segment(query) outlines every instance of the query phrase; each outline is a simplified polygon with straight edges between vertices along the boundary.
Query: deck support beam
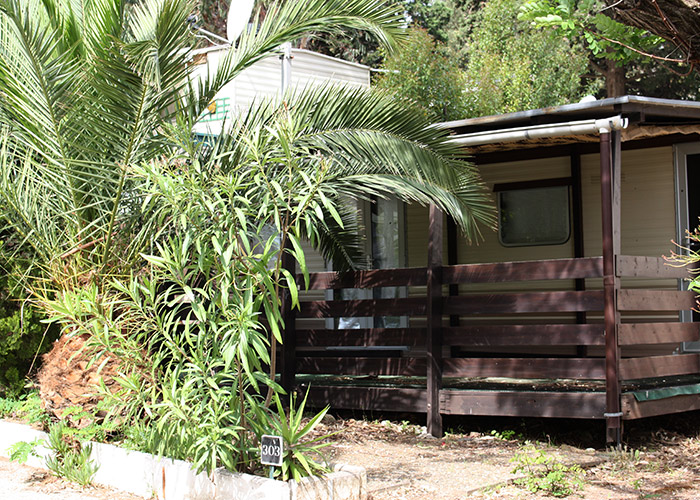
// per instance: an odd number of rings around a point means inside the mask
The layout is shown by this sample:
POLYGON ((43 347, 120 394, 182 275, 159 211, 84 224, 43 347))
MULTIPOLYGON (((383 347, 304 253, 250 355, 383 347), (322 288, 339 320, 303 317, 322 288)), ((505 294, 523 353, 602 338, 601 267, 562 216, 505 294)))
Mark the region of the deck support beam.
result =
POLYGON ((427 366, 427 432, 436 437, 442 437, 443 431, 440 410, 440 391, 442 384, 442 276, 443 254, 443 213, 435 204, 430 204, 427 279, 427 330, 426 334, 427 366))
POLYGON ((622 436, 621 387, 620 380, 620 352, 618 340, 618 332, 620 317, 617 305, 617 297, 620 284, 615 271, 615 259, 620 250, 620 134, 614 131, 601 130, 600 139, 600 153, 603 253, 604 317, 605 333, 606 411, 604 416, 606 420, 606 441, 620 446, 622 436))

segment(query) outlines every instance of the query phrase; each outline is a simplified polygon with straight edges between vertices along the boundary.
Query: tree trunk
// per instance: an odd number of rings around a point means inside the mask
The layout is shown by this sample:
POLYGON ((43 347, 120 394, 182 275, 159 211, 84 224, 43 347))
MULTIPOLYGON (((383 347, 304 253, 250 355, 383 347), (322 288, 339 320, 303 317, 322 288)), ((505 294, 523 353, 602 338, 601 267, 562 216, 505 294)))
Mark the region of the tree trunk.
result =
POLYGON ((609 60, 607 62, 607 67, 605 73, 606 89, 607 97, 616 97, 625 95, 625 69, 617 65, 615 61, 609 60))

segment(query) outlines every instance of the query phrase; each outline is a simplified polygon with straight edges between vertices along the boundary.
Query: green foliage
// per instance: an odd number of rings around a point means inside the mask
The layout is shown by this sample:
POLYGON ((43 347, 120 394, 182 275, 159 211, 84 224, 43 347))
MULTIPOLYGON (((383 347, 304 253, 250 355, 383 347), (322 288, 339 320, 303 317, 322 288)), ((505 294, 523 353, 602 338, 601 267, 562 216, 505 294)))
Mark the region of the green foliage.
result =
POLYGON ((193 9, 191 0, 146 0, 134 4, 125 0, 104 0, 76 10, 57 0, 9 0, 0 6, 0 114, 3 126, 0 143, 0 218, 33 254, 49 281, 35 285, 50 288, 69 288, 100 275, 129 271, 160 230, 134 194, 130 171, 141 163, 153 160, 178 147, 170 138, 171 124, 178 123, 188 131, 217 92, 249 66, 276 52, 280 44, 313 32, 326 33, 348 28, 367 30, 383 44, 391 45, 403 37, 402 13, 375 0, 276 2, 269 6, 268 15, 240 37, 236 50, 229 51, 219 66, 199 80, 193 78, 194 65, 190 64, 195 41, 186 21, 193 9))
POLYGON ((10 460, 23 464, 29 459, 29 456, 38 456, 35 449, 43 444, 43 440, 39 439, 36 439, 31 442, 20 441, 13 444, 8 450, 10 460))
MULTIPOLYGON (((480 223, 493 224, 493 208, 476 170, 464 161, 466 155, 414 108, 371 90, 340 87, 307 88, 257 104, 206 147, 191 137, 192 126, 215 93, 244 69, 275 52, 281 43, 313 33, 336 32, 343 28, 368 30, 385 46, 404 38, 401 12, 376 0, 287 2, 269 3, 267 17, 241 36, 237 46, 203 81, 190 85, 192 38, 185 21, 193 6, 186 0, 145 0, 137 5, 114 0, 76 12, 53 0, 31 0, 27 10, 16 0, 0 5, 0 94, 0 115, 8 126, 0 132, 0 214, 16 236, 24 241, 47 279, 33 282, 42 306, 67 335, 86 335, 92 363, 99 367, 110 357, 120 361, 119 391, 111 393, 103 386, 111 417, 134 429, 145 450, 192 461, 200 471, 223 466, 233 470, 252 470, 255 437, 250 428, 255 409, 280 388, 275 383, 276 344, 281 340, 280 298, 285 295, 298 307, 298 286, 292 271, 282 267, 282 259, 295 261, 303 275, 308 275, 301 240, 305 239, 340 266, 362 266, 353 212, 343 200, 394 196, 409 203, 435 203, 455 219, 469 238, 478 237, 480 223)), ((91 471, 76 448, 76 456, 65 453, 56 468, 81 468, 84 480, 91 471)))
POLYGON ((21 282, 18 278, 27 267, 26 261, 17 257, 6 259, 2 255, 10 253, 5 242, 0 241, 0 393, 12 397, 18 396, 24 389, 25 379, 33 363, 36 368, 35 360, 50 348, 57 335, 57 330, 41 324, 43 316, 34 306, 24 300, 21 282))
POLYGON ((479 116, 511 112, 576 102, 584 95, 591 93, 599 86, 598 82, 583 85, 582 78, 588 67, 588 56, 582 47, 562 38, 553 30, 535 30, 527 22, 517 20, 520 0, 490 0, 477 14, 477 25, 470 39, 470 56, 467 69, 468 82, 469 116, 479 116))
POLYGON ((45 445, 51 450, 52 455, 46 458, 46 467, 56 475, 85 486, 91 483, 98 468, 90 459, 92 445, 82 443, 76 436, 74 430, 68 428, 64 422, 58 422, 49 427, 48 441, 45 445))
MULTIPOLYGON (((382 50, 377 40, 360 30, 351 30, 320 37, 315 37, 302 41, 301 46, 324 54, 369 66, 373 68, 380 67, 386 64, 386 50, 382 50)), ((407 22, 427 30, 431 37, 441 42, 447 42, 449 35, 448 27, 453 15, 452 0, 402 0, 398 2, 383 1, 387 5, 393 4, 403 9, 403 14, 407 22)))
POLYGON ((516 474, 524 474, 524 477, 514 479, 514 483, 534 493, 542 491, 555 497, 567 497, 583 487, 583 470, 577 465, 568 466, 558 461, 555 457, 532 445, 527 445, 510 460, 516 465, 512 472, 516 474))
POLYGON ((269 411, 259 406, 254 406, 256 418, 253 425, 259 441, 264 433, 282 437, 284 446, 283 461, 280 473, 281 479, 286 480, 291 479, 298 480, 307 475, 316 475, 327 472, 329 468, 316 460, 323 457, 320 450, 332 444, 326 440, 331 435, 324 435, 313 438, 307 437, 316 427, 326 414, 330 407, 327 407, 309 419, 308 422, 304 423, 303 416, 308 396, 308 390, 301 403, 297 406, 296 394, 291 394, 288 413, 286 412, 278 394, 274 395, 276 413, 269 411))
POLYGON ((490 434, 498 440, 509 441, 516 437, 516 431, 509 429, 507 429, 502 431, 492 430, 490 434))
POLYGON ((427 1, 423 0, 404 0, 403 3, 408 19, 415 25, 423 28, 436 40, 443 43, 447 42, 449 34, 447 28, 453 13, 452 1, 438 0, 427 1))
POLYGON ((442 121, 464 118, 466 101, 465 92, 466 81, 463 73, 444 45, 434 40, 426 30, 419 28, 411 28, 409 32, 408 42, 395 52, 387 55, 383 67, 384 72, 379 75, 374 82, 377 88, 393 92, 401 98, 418 103, 430 119, 442 121))
POLYGON ((625 94, 692 100, 697 98, 700 85, 700 75, 684 62, 668 61, 677 57, 678 49, 667 41, 644 30, 619 23, 611 17, 614 9, 604 9, 605 3, 597 0, 564 1, 542 0, 526 0, 519 15, 520 19, 529 21, 536 26, 554 30, 565 39, 582 43, 589 51, 593 69, 605 75, 609 66, 606 60, 614 62, 618 68, 623 68, 625 80, 625 94))
POLYGON ((0 418, 12 418, 24 420, 31 424, 46 424, 48 421, 48 416, 42 408, 40 398, 36 392, 30 392, 16 397, 0 398, 0 418))
POLYGON ((647 52, 651 51, 664 40, 644 30, 619 23, 602 11, 604 4, 601 0, 526 0, 521 9, 519 19, 531 21, 538 26, 553 27, 563 36, 571 40, 583 38, 595 57, 612 59, 624 65, 641 58, 640 53, 628 47, 647 52))

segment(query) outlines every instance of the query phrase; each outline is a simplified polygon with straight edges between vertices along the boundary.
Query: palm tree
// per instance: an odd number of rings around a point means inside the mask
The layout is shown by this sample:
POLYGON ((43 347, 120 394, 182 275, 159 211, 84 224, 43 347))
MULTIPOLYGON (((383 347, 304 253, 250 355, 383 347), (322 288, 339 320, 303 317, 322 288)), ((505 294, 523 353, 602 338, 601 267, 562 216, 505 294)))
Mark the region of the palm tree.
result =
POLYGON ((66 2, 59 0, 1 0, 0 9, 0 114, 5 152, 0 175, 0 200, 3 219, 15 230, 43 264, 54 271, 67 270, 73 276, 128 267, 155 230, 140 213, 138 220, 130 206, 129 172, 132 166, 158 158, 173 146, 163 132, 171 122, 193 123, 218 91, 243 70, 276 51, 280 44, 311 32, 322 33, 346 27, 365 29, 390 46, 403 34, 401 13, 372 0, 281 2, 272 6, 272 13, 241 36, 236 47, 210 75, 193 85, 191 57, 194 41, 187 20, 195 4, 190 0, 145 0, 135 3, 125 0, 93 0, 66 2))
MULTIPOLYGON (((173 221, 194 222, 183 217, 188 206, 200 200, 206 210, 206 194, 225 176, 246 181, 247 210, 241 218, 260 218, 280 234, 282 248, 305 237, 336 263, 351 267, 357 263, 351 214, 342 200, 394 196, 408 202, 435 203, 459 223, 469 237, 477 237, 480 223, 491 225, 494 217, 479 175, 465 160, 465 153, 449 141, 446 132, 431 126, 414 108, 391 95, 341 87, 297 89, 280 100, 262 101, 230 125, 211 147, 204 148, 191 137, 192 126, 218 91, 245 68, 276 52, 280 44, 313 33, 317 35, 347 28, 367 30, 389 48, 403 37, 403 13, 379 0, 328 0, 288 1, 271 4, 263 21, 254 23, 216 69, 199 82, 192 81, 191 56, 194 40, 186 21, 194 5, 188 0, 144 0, 133 4, 126 0, 0 0, 0 217, 31 252, 47 277, 34 292, 47 295, 92 283, 102 287, 110 279, 144 265, 139 253, 155 242, 169 241, 164 231, 179 231, 173 221), (197 173, 194 195, 181 197, 173 187, 189 172, 197 173), (168 167, 164 158, 184 160, 168 167)), ((274 310, 278 304, 279 287, 265 303, 274 310)), ((278 262, 272 283, 279 286, 282 271, 278 262)), ((216 210, 201 220, 217 220, 216 210)))

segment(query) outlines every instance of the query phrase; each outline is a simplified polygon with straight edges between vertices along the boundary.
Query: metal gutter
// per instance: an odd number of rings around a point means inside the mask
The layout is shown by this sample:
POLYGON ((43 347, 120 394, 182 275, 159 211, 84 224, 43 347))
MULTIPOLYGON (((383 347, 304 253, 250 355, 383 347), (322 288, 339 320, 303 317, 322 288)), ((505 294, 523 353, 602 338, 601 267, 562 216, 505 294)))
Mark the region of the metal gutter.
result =
POLYGON ((606 118, 584 120, 555 124, 538 125, 472 133, 452 136, 448 141, 464 146, 475 146, 487 144, 514 142, 531 139, 547 138, 552 137, 597 134, 623 129, 628 126, 628 119, 619 115, 606 118))
POLYGON ((622 106, 643 107, 650 110, 654 109, 663 114, 664 110, 686 110, 700 113, 700 102, 646 97, 642 96, 622 96, 611 98, 563 105, 524 111, 444 122, 435 125, 440 128, 457 129, 465 127, 495 127, 501 124, 526 121, 548 117, 552 118, 574 114, 580 115, 587 113, 602 113, 606 111, 613 113, 620 112, 622 106))

